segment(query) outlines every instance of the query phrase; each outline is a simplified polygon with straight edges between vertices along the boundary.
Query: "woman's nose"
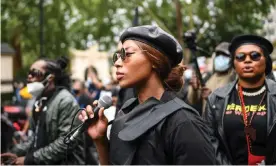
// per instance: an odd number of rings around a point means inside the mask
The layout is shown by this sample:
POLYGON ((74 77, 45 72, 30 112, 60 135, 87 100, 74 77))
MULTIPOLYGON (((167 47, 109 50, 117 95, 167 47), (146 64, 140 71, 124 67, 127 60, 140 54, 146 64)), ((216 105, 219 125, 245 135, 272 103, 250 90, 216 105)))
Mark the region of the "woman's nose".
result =
POLYGON ((120 57, 115 61, 114 66, 117 68, 121 66, 122 66, 122 59, 120 57))
POLYGON ((244 62, 248 62, 246 63, 251 62, 252 62, 252 60, 250 56, 248 55, 246 55, 244 62))

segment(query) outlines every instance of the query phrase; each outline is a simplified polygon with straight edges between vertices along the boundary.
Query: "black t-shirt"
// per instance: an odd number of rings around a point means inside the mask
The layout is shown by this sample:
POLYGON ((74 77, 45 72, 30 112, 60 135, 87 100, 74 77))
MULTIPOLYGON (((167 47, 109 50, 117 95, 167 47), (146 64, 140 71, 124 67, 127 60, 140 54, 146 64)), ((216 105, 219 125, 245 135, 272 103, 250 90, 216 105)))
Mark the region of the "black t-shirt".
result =
MULTIPOLYGON (((239 164, 248 165, 248 155, 247 144, 245 135, 244 130, 244 125, 241 106, 238 94, 238 92, 235 88, 231 93, 230 97, 229 102, 226 108, 224 120, 224 128, 228 145, 229 145, 230 152, 235 164, 239 164)), ((244 95, 244 101, 246 110, 248 117, 248 123, 250 120, 253 112, 257 111, 254 116, 251 123, 252 127, 256 130, 256 140, 252 142, 252 149, 251 154, 259 156, 265 156, 266 139, 267 131, 267 109, 266 94, 261 105, 260 103, 265 92, 255 96, 248 96, 244 95)), ((248 92, 255 92, 261 89, 262 87, 258 88, 252 89, 243 89, 243 91, 248 92)))
POLYGON ((41 103, 41 106, 38 112, 34 111, 36 110, 35 104, 33 107, 32 113, 34 122, 34 142, 32 146, 30 151, 32 152, 44 147, 48 145, 49 143, 47 132, 46 120, 47 104, 51 99, 53 97, 62 89, 55 88, 47 94, 47 95, 43 97, 39 97, 37 101, 39 106, 41 103), (41 100, 41 98, 43 98, 45 97, 45 100, 41 100))
POLYGON ((48 143, 48 139, 46 127, 46 116, 47 106, 45 106, 45 105, 47 101, 45 100, 41 101, 37 100, 34 105, 32 110, 33 122, 34 137, 34 141, 29 151, 29 152, 33 152, 41 148, 45 147, 48 143), (38 112, 36 111, 36 107, 35 105, 39 105, 42 104, 38 112))
POLYGON ((46 127, 46 112, 45 112, 47 108, 46 109, 46 105, 45 107, 43 107, 41 111, 38 112, 34 111, 33 112, 35 127, 35 132, 34 130, 35 136, 34 141, 33 148, 32 150, 34 151, 41 148, 45 147, 48 143, 48 137, 46 127))

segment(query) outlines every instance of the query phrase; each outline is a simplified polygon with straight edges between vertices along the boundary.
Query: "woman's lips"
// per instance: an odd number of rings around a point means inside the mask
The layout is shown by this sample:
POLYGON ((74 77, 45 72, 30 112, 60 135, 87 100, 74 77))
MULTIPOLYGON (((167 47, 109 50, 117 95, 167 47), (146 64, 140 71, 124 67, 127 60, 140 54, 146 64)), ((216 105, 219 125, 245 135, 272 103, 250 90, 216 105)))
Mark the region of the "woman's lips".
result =
POLYGON ((121 80, 124 76, 124 74, 119 72, 116 72, 116 74, 117 80, 121 80))
POLYGON ((247 66, 243 68, 243 71, 246 72, 253 72, 253 67, 247 66))

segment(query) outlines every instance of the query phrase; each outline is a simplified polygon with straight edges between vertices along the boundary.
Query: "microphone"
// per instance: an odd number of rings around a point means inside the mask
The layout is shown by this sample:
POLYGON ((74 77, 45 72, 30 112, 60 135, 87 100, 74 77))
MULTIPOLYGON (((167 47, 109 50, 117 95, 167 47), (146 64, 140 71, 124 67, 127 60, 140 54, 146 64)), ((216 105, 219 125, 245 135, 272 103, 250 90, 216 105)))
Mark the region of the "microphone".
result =
POLYGON ((78 136, 87 130, 91 123, 98 119, 98 113, 100 109, 101 108, 103 107, 105 109, 109 108, 112 104, 112 98, 109 96, 103 96, 99 99, 97 107, 93 109, 94 113, 94 117, 86 120, 80 125, 75 129, 72 131, 76 131, 71 135, 72 132, 71 132, 65 137, 64 142, 65 144, 69 144, 71 142, 75 141, 78 136))

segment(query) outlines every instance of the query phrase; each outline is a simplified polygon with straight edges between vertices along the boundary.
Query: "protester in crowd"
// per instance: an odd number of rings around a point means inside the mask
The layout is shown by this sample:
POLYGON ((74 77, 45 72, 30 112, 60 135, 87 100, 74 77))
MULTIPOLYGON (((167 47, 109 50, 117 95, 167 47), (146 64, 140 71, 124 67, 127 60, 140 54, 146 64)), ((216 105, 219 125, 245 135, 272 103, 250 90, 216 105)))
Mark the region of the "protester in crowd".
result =
MULTIPOLYGON (((178 92, 177 93, 177 97, 181 99, 186 102, 187 102, 188 90, 190 79, 192 78, 192 74, 193 70, 192 68, 193 68, 191 64, 187 64, 189 65, 185 65, 185 70, 183 76, 184 84, 180 91, 178 92)), ((195 106, 194 108, 196 109, 195 106)))
MULTIPOLYGON (((135 87, 137 94, 137 98, 130 99, 123 105, 113 123, 111 131, 109 145, 106 138, 107 120, 103 114, 103 108, 99 113, 99 120, 89 126, 88 133, 95 142, 99 155, 99 160, 101 164, 112 164, 121 165, 136 164, 141 165, 158 164, 215 164, 215 152, 212 146, 208 135, 209 131, 200 116, 196 111, 181 100, 175 97, 174 91, 178 91, 183 85, 183 67, 178 65, 182 59, 183 52, 181 47, 177 40, 157 26, 148 25, 144 26, 132 27, 124 31, 119 40, 123 43, 121 51, 114 54, 113 59, 114 64, 117 69, 117 78, 122 88, 135 87)), ((79 119, 83 121, 89 117, 93 118, 93 111, 90 105, 79 115, 79 119)))
POLYGON ((89 66, 85 71, 85 84, 88 90, 88 93, 90 97, 94 100, 98 100, 100 96, 101 90, 105 88, 103 84, 99 78, 98 77, 98 73, 95 67, 91 66, 89 66))
POLYGON ((200 83, 197 77, 193 74, 192 79, 191 77, 190 85, 188 88, 188 93, 187 97, 188 103, 192 105, 193 106, 197 106, 201 105, 197 108, 201 115, 206 105, 206 100, 209 94, 217 88, 219 88, 235 80, 236 75, 231 65, 230 60, 231 58, 230 53, 228 49, 230 43, 225 42, 221 42, 215 49, 215 51, 213 54, 213 73, 206 83, 205 87, 200 87, 200 83))
MULTIPOLYGON (((73 117, 77 112, 79 107, 73 96, 70 92, 70 80, 69 76, 65 71, 68 61, 66 58, 62 58, 56 61, 44 59, 40 59, 33 63, 28 74, 27 85, 28 91, 36 100, 32 112, 32 118, 30 123, 33 131, 34 131, 34 139, 30 139, 29 142, 15 146, 12 151, 14 154, 9 153, 7 154, 2 154, 1 157, 7 157, 14 158, 13 164, 19 165, 44 164, 58 165, 61 164, 83 164, 82 148, 81 142, 76 146, 69 146, 67 160, 66 162, 67 146, 63 142, 64 137, 70 129, 73 117)), ((72 127, 76 126, 79 122, 76 120, 72 127)))
POLYGON ((110 72, 111 78, 110 76, 111 80, 110 83, 106 86, 109 86, 110 92, 111 90, 112 101, 112 105, 116 107, 118 99, 118 94, 121 88, 120 87, 116 78, 116 68, 115 66, 111 66, 110 72))
POLYGON ((20 91, 24 86, 24 82, 19 80, 17 82, 16 80, 13 84, 14 94, 13 101, 14 99, 14 104, 17 105, 24 106, 26 105, 26 101, 23 99, 22 98, 19 93, 20 91))
POLYGON ((72 91, 80 107, 80 108, 84 108, 88 105, 91 105, 93 102, 91 98, 87 95, 86 90, 85 84, 83 82, 79 80, 75 80, 73 83, 72 87, 72 91))
MULTIPOLYGON (((87 88, 86 90, 85 84, 81 81, 77 79, 73 81, 72 90, 73 93, 80 107, 80 108, 84 108, 88 105, 92 105, 93 101, 92 98, 90 98, 86 92, 87 88)), ((85 164, 92 165, 98 165, 98 161, 95 159, 97 158, 96 149, 93 143, 93 141, 85 132, 84 137, 84 154, 85 164)))
POLYGON ((208 98, 207 105, 204 116, 208 123, 212 127, 214 136, 213 143, 214 147, 218 147, 217 160, 224 164, 246 165, 271 164, 276 164, 276 111, 276 83, 270 79, 266 78, 267 74, 271 73, 272 68, 270 55, 273 50, 273 46, 269 41, 262 37, 253 35, 242 35, 234 38, 231 43, 229 50, 232 56, 231 62, 233 65, 238 77, 236 81, 214 91, 208 98))

